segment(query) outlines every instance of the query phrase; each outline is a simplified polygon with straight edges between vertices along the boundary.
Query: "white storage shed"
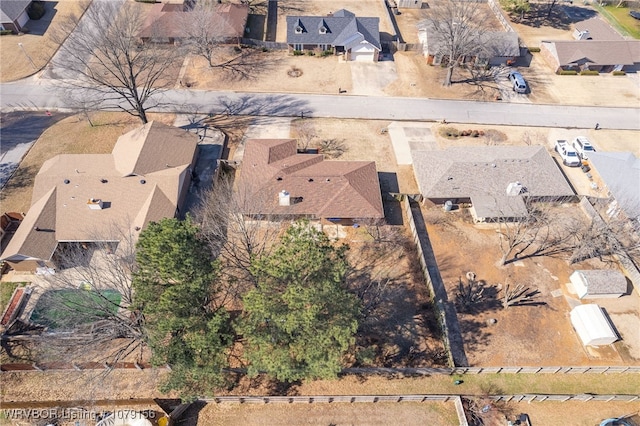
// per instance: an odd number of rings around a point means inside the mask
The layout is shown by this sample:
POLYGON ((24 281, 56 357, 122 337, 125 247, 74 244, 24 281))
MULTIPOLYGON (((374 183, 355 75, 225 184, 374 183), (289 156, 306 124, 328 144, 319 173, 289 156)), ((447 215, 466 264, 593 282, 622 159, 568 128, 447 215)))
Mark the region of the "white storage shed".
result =
POLYGON ((596 304, 587 304, 577 306, 571 311, 570 316, 572 324, 584 346, 593 346, 608 345, 618 340, 618 337, 608 319, 605 315, 601 307, 596 304))
POLYGON ((577 294, 580 299, 599 298, 618 298, 627 292, 627 282, 626 278, 621 272, 614 270, 576 270, 570 275, 570 280, 577 294))

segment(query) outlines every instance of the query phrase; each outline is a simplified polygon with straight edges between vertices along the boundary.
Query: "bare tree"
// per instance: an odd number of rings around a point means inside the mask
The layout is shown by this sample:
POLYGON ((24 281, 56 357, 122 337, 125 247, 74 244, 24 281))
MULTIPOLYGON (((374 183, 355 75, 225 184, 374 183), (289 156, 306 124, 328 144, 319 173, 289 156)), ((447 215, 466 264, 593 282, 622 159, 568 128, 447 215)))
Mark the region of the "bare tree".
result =
POLYGON ((459 281, 458 288, 456 292, 456 303, 460 312, 469 312, 472 306, 482 301, 484 290, 485 290, 483 281, 476 280, 476 275, 472 272, 466 273, 467 283, 463 283, 462 278, 459 276, 459 281))
POLYGON ((300 120, 295 122, 294 133, 298 142, 298 149, 305 151, 307 151, 311 145, 313 141, 317 136, 315 128, 311 120, 300 120))
POLYGON ((199 0, 191 11, 181 13, 180 23, 186 35, 185 40, 188 48, 191 54, 204 58, 208 63, 209 67, 213 67, 217 65, 220 44, 224 41, 223 26, 219 18, 216 9, 218 2, 213 0, 199 0))
MULTIPOLYGON (((221 260, 224 276, 227 280, 228 294, 234 298, 248 285, 255 285, 250 265, 254 259, 269 252, 281 231, 280 221, 269 222, 272 205, 267 195, 258 191, 253 191, 249 188, 234 188, 234 179, 235 171, 228 166, 221 165, 222 169, 212 189, 202 194, 202 201, 194 215, 213 255, 221 260)), ((287 220, 280 216, 279 220, 287 220)))
POLYGON ((145 348, 142 316, 138 313, 130 310, 133 298, 131 275, 135 268, 135 246, 134 235, 125 228, 113 227, 108 236, 95 238, 96 242, 79 243, 60 243, 53 258, 59 267, 55 274, 45 276, 47 283, 42 292, 31 321, 47 327, 37 340, 46 356, 64 356, 73 359, 77 357, 94 357, 93 361, 98 360, 114 364, 134 355, 139 361, 145 348))
POLYGON ((428 18, 421 26, 428 26, 428 38, 427 43, 437 46, 437 54, 443 57, 443 63, 446 63, 447 71, 443 85, 451 86, 454 69, 467 57, 474 57, 481 52, 483 35, 486 31, 487 14, 473 2, 447 0, 432 9, 428 18))
POLYGON ((80 21, 75 17, 66 24, 78 27, 62 45, 58 60, 54 60, 54 68, 69 74, 62 82, 63 88, 74 90, 76 98, 82 98, 100 100, 100 108, 120 110, 137 117, 144 123, 148 122, 147 111, 162 105, 159 95, 173 84, 172 73, 179 65, 179 50, 174 46, 161 45, 156 43, 142 43, 138 36, 142 28, 144 18, 140 6, 133 2, 118 3, 105 1, 92 3, 80 21))

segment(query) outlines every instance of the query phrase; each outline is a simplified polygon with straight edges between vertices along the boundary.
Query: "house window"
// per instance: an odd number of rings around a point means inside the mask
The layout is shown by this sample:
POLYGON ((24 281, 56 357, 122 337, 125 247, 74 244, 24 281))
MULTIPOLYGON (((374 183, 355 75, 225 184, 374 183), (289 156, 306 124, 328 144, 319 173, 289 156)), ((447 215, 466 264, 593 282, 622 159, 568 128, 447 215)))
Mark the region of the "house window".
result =
POLYGON ((326 34, 327 31, 325 27, 323 26, 319 28, 319 33, 322 34, 326 34))
POLYGON ((301 26, 296 26, 295 29, 295 33, 298 34, 302 34, 303 30, 301 26))
POLYGON ((303 50, 303 44, 294 44, 293 46, 294 50, 301 51, 303 50))
POLYGON ((328 45, 326 44, 318 44, 318 49, 324 51, 328 50, 328 45))

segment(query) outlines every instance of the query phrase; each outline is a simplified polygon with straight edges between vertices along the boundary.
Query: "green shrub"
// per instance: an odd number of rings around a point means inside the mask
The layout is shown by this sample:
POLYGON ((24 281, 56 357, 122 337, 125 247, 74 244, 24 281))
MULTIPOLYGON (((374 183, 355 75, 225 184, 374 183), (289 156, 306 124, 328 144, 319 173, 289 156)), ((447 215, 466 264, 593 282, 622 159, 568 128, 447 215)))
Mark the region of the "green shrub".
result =
POLYGON ((269 50, 268 48, 263 46, 261 49, 262 52, 268 52, 269 50))
POLYGON ((310 56, 315 56, 315 53, 313 51, 309 50, 308 52, 307 50, 307 55, 310 56))
POLYGON ((541 51, 540 47, 529 47, 528 50, 531 53, 536 53, 541 51))
POLYGON ((34 20, 38 20, 43 17, 46 12, 44 5, 44 2, 40 1, 33 1, 29 7, 27 11, 28 17, 29 15, 29 19, 34 20))
POLYGON ((8 35, 13 33, 13 31, 11 30, 0 30, 0 36, 4 35, 8 35))
POLYGON ((324 57, 328 56, 333 55, 333 50, 329 49, 327 50, 322 51, 321 56, 324 57))
POLYGON ((599 75, 599 71, 593 70, 584 70, 580 72, 580 75, 594 76, 599 75))
POLYGON ((577 75, 578 73, 577 71, 573 70, 562 70, 557 73, 560 75, 577 75))
POLYGON ((626 75, 626 72, 624 71, 614 71, 613 70, 612 75, 617 76, 622 76, 626 75))
POLYGON ((293 53, 294 56, 299 56, 304 55, 304 52, 299 50, 294 50, 293 53))

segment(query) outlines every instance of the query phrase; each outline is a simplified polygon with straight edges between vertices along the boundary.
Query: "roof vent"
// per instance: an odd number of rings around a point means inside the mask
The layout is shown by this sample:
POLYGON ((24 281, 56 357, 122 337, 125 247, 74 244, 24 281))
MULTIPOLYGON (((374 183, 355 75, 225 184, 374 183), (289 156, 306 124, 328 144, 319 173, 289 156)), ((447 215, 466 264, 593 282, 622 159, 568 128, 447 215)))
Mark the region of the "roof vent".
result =
POLYGON ((330 178, 328 178, 327 177, 326 182, 330 182, 330 178))
POLYGON ((93 198, 90 198, 87 202, 88 208, 94 210, 100 210, 103 208, 103 204, 102 200, 93 198))
POLYGON ((512 182, 510 183, 509 183, 506 189, 506 194, 509 196, 515 196, 519 195, 522 191, 523 187, 521 183, 519 182, 512 182))
POLYGON ((278 181, 282 181, 284 179, 282 177, 278 176, 276 180, 278 181))
POLYGON ((282 206, 288 206, 291 204, 290 193, 285 190, 282 190, 279 194, 279 205, 282 206))
POLYGON ((99 180, 102 181, 100 182, 104 184, 109 182, 108 181, 108 180, 103 178, 99 180))
POLYGON ((315 180, 313 178, 309 178, 308 181, 308 182, 312 182, 315 180))
POLYGON ((141 179, 140 182, 142 184, 146 184, 146 180, 145 179, 141 179))
POLYGON ((68 179, 64 179, 64 184, 69 184, 70 182, 70 180, 68 179))

